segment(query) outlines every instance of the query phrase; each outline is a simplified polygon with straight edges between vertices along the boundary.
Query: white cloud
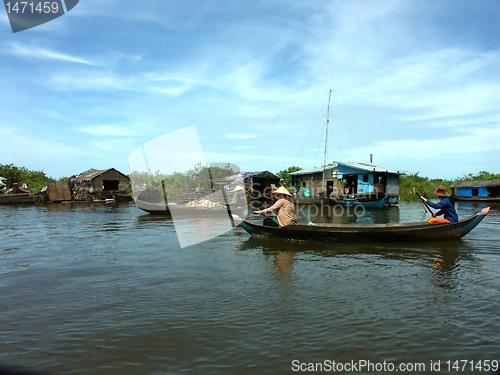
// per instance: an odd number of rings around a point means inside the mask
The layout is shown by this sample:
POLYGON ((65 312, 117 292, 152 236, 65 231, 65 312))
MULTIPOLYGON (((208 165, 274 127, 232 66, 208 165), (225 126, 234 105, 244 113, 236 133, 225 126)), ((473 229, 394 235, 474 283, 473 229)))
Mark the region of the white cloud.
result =
POLYGON ((31 45, 22 45, 17 42, 13 42, 8 45, 8 51, 3 53, 9 53, 15 56, 28 59, 32 59, 53 60, 74 63, 95 66, 100 65, 94 61, 84 58, 56 51, 52 49, 48 48, 38 47, 31 45))
POLYGON ((487 80, 489 73, 494 70, 500 57, 500 50, 496 53, 480 53, 453 48, 408 56, 397 60, 375 73, 373 79, 365 86, 356 90, 355 97, 361 98, 365 101, 388 106, 411 109, 418 108, 432 112, 432 116, 452 116, 483 112, 497 109, 500 101, 495 93, 499 92, 500 86, 499 82, 487 80))
MULTIPOLYGON (((376 164, 381 165, 394 169, 414 171, 423 171, 428 174, 432 171, 439 170, 439 165, 443 166, 441 174, 450 178, 458 176, 456 172, 451 175, 449 169, 460 170, 460 164, 470 164, 479 163, 480 159, 476 161, 474 155, 488 153, 495 154, 498 149, 497 141, 500 137, 500 125, 492 128, 469 128, 469 132, 457 135, 452 135, 443 138, 442 133, 427 133, 427 139, 403 139, 383 140, 372 146, 363 147, 356 150, 352 149, 348 151, 348 157, 356 158, 358 152, 364 155, 375 154, 376 164), (444 169, 444 165, 450 166, 444 169)), ((479 164, 476 169, 482 169, 479 164)))
POLYGON ((101 70, 86 70, 76 71, 69 70, 53 73, 47 82, 53 89, 64 91, 101 91, 118 90, 124 92, 138 92, 144 94, 174 96, 180 95, 191 89, 195 83, 193 79, 183 77, 182 74, 178 76, 172 73, 166 74, 156 73, 141 73, 129 75, 122 75, 113 71, 101 70))
POLYGON ((254 139, 259 137, 255 134, 241 133, 236 133, 234 134, 230 134, 226 135, 227 138, 232 139, 244 140, 247 139, 254 139))
POLYGON ((88 126, 78 127, 74 128, 75 131, 88 134, 93 136, 100 137, 117 137, 132 136, 137 135, 137 131, 134 131, 127 126, 107 125, 94 125, 88 126))

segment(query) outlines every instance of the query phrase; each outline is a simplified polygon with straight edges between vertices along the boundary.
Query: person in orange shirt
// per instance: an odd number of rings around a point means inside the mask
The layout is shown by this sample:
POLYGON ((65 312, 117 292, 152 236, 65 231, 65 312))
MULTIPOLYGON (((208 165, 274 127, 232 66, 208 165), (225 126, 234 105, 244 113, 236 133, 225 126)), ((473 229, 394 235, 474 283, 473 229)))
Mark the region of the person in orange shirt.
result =
POLYGON ((264 220, 264 225, 273 226, 277 226, 281 227, 297 223, 297 219, 296 217, 294 203, 291 195, 285 187, 282 186, 274 192, 274 195, 277 199, 276 203, 270 207, 264 210, 254 211, 255 214, 266 214, 271 213, 277 211, 277 223, 272 219, 268 218, 264 220))

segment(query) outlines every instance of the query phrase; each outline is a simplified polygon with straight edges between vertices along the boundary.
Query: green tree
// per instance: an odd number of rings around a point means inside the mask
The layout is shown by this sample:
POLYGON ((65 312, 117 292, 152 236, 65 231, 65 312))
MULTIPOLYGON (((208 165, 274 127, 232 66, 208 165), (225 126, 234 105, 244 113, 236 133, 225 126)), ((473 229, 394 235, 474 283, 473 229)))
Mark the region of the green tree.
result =
POLYGON ((500 174, 496 174, 485 171, 481 171, 475 175, 471 173, 465 174, 460 178, 457 179, 457 181, 478 181, 495 180, 500 179, 500 174))
POLYGON ((290 187, 291 183, 291 178, 290 173, 291 173, 302 170, 302 168, 296 166, 292 166, 288 168, 288 169, 280 171, 277 174, 277 176, 281 178, 285 181, 285 185, 289 187, 290 187))
POLYGON ((28 188, 33 192, 37 192, 41 190, 50 180, 43 171, 31 171, 24 167, 18 167, 13 164, 0 164, 0 175, 8 180, 4 181, 8 188, 12 188, 13 184, 18 183, 20 187, 23 184, 27 184, 28 188))
POLYGON ((419 194, 428 198, 434 198, 433 193, 438 185, 443 185, 448 188, 455 182, 451 180, 437 179, 430 179, 427 177, 419 176, 419 172, 415 173, 406 173, 405 175, 401 175, 399 181, 399 193, 401 199, 407 201, 418 200, 418 196, 414 192, 415 189, 419 194))

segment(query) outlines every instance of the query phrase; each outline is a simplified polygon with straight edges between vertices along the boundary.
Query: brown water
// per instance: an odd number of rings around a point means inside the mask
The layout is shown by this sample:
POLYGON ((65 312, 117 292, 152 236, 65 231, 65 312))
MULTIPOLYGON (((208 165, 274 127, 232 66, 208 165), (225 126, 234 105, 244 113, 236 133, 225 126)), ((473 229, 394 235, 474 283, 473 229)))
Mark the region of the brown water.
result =
MULTIPOLYGON (((441 370, 431 373, 488 373, 484 371, 446 371, 445 360, 499 360, 500 312, 500 249, 500 206, 494 206, 484 221, 463 240, 447 242, 379 244, 326 244, 252 238, 236 229, 205 243, 183 249, 179 247, 171 219, 145 214, 132 204, 116 206, 97 205, 29 207, 0 207, 0 364, 10 367, 18 367, 51 373, 76 374, 292 374, 299 363, 369 361, 373 363, 424 363, 427 371, 406 372, 428 374, 432 363, 441 362, 441 370)), ((345 217, 339 220, 363 222, 423 220, 423 208, 417 204, 402 204, 396 208, 368 213, 361 218, 345 217)), ((484 205, 457 203, 459 215, 463 217, 476 212, 484 205)), ((350 373, 393 373, 381 371, 370 372, 365 368, 350 373)))

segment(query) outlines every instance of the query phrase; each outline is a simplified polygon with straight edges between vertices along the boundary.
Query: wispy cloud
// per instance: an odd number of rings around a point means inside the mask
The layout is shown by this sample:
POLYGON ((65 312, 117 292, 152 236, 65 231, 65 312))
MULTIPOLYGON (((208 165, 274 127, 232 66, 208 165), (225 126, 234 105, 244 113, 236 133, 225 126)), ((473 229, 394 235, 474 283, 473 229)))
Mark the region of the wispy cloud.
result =
POLYGON ((173 73, 164 74, 160 72, 156 73, 121 74, 112 70, 93 69, 91 70, 79 70, 81 71, 67 70, 53 73, 49 78, 47 84, 54 89, 62 91, 101 91, 120 90, 124 92, 139 92, 147 94, 173 96, 177 96, 182 94, 191 89, 196 83, 193 78, 185 77, 184 74, 177 75, 173 73))
POLYGON ((239 134, 237 133, 233 134, 230 134, 226 135, 227 138, 232 139, 244 140, 253 139, 257 138, 258 136, 254 134, 242 133, 239 134))
POLYGON ((100 137, 120 137, 137 135, 137 132, 132 131, 128 126, 106 125, 93 125, 89 126, 78 127, 74 128, 75 131, 88 134, 93 136, 100 137))
POLYGON ((253 146, 234 146, 233 148, 237 150, 246 150, 254 148, 253 146))
POLYGON ((370 102, 407 108, 419 108, 442 112, 441 116, 471 113, 471 111, 487 111, 498 107, 498 101, 494 92, 499 92, 499 86, 498 82, 486 80, 497 67, 500 56, 500 51, 493 53, 481 53, 454 48, 452 49, 434 51, 429 53, 413 55, 398 59, 374 73, 374 77, 363 87, 357 90, 356 96, 370 102))
POLYGON ((14 56, 27 59, 33 59, 52 60, 86 65, 95 66, 101 65, 96 62, 89 59, 84 58, 77 56, 67 54, 48 48, 38 47, 30 45, 31 46, 26 46, 16 42, 14 42, 7 44, 7 52, 14 56))

